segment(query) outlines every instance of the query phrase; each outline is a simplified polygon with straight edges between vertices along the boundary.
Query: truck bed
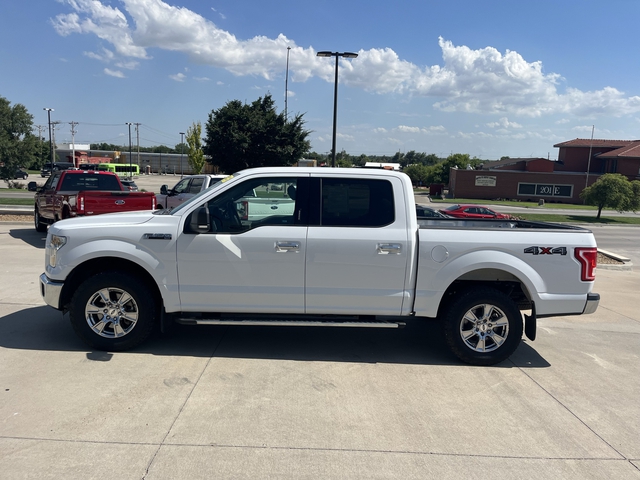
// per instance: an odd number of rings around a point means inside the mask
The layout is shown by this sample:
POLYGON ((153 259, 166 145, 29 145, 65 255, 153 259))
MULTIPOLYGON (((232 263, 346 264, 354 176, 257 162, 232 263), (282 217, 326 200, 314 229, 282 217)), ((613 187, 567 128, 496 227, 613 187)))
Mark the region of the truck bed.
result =
POLYGON ((588 233, 590 230, 577 226, 545 222, 540 222, 521 220, 480 219, 445 218, 431 217, 418 217, 418 224, 420 229, 444 228, 487 229, 525 229, 568 230, 576 231, 583 230, 588 233))

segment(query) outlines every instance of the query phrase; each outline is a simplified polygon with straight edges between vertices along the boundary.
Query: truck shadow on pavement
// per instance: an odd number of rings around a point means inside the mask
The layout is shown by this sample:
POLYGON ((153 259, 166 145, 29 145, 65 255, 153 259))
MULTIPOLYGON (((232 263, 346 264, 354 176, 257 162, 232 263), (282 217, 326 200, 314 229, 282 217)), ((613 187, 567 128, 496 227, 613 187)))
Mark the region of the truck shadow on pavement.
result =
POLYGON ((46 240, 46 232, 44 233, 37 232, 34 228, 11 228, 9 233, 11 237, 22 241, 36 248, 44 249, 46 240))
MULTIPOLYGON (((157 332, 142 345, 126 352, 102 352, 89 349, 75 334, 66 315, 45 306, 28 308, 0 317, 0 347, 11 349, 55 351, 85 352, 88 360, 107 362, 115 355, 144 354, 170 356, 243 358, 277 360, 438 365, 463 365, 447 348, 439 325, 436 321, 416 320, 408 322, 405 328, 398 330, 325 327, 313 328, 293 327, 225 326, 196 326, 174 325, 169 333, 163 334, 157 332)), ((551 365, 523 340, 517 351, 506 361, 496 366, 503 368, 545 368, 551 365)))

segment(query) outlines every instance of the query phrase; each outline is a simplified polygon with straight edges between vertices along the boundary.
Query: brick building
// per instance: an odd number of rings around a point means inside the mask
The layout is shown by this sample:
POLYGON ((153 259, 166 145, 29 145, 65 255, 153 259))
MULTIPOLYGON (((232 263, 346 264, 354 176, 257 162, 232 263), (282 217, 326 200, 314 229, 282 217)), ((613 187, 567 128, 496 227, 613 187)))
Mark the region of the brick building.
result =
POLYGON ((582 203, 579 197, 580 192, 588 185, 593 184, 603 173, 619 173, 626 176, 631 180, 640 179, 640 141, 576 139, 554 145, 559 149, 558 160, 554 161, 542 158, 517 158, 485 163, 480 170, 465 170, 452 168, 450 172, 449 192, 455 198, 493 199, 500 198, 517 199, 536 202, 542 199, 547 202, 568 203, 582 203))

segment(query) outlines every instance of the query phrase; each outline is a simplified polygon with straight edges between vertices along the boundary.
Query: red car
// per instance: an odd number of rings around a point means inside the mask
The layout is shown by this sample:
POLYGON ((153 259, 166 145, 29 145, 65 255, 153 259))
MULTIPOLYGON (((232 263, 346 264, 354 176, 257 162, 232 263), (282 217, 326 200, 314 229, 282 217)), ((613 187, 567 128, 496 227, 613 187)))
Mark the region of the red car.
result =
POLYGON ((453 205, 447 208, 439 210, 441 213, 458 218, 477 218, 500 219, 511 219, 511 216, 507 214, 503 214, 492 210, 486 207, 477 205, 453 205))

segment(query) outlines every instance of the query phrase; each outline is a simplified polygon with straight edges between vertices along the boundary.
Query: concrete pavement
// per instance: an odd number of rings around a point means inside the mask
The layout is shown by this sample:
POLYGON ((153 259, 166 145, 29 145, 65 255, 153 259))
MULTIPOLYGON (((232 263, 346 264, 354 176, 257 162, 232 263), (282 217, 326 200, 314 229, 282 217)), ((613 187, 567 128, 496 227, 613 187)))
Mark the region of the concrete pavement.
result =
POLYGON ((177 327, 170 336, 158 336, 133 351, 122 353, 91 352, 73 333, 67 318, 42 303, 36 278, 43 271, 44 237, 28 225, 0 224, 0 461, 1 478, 129 479, 258 478, 391 478, 414 479, 504 478, 625 479, 640 478, 640 317, 637 293, 640 273, 598 270, 595 290, 603 296, 599 309, 594 315, 540 320, 537 341, 524 341, 511 359, 496 367, 475 368, 461 364, 446 350, 435 322, 415 321, 400 331, 247 327, 177 327))

